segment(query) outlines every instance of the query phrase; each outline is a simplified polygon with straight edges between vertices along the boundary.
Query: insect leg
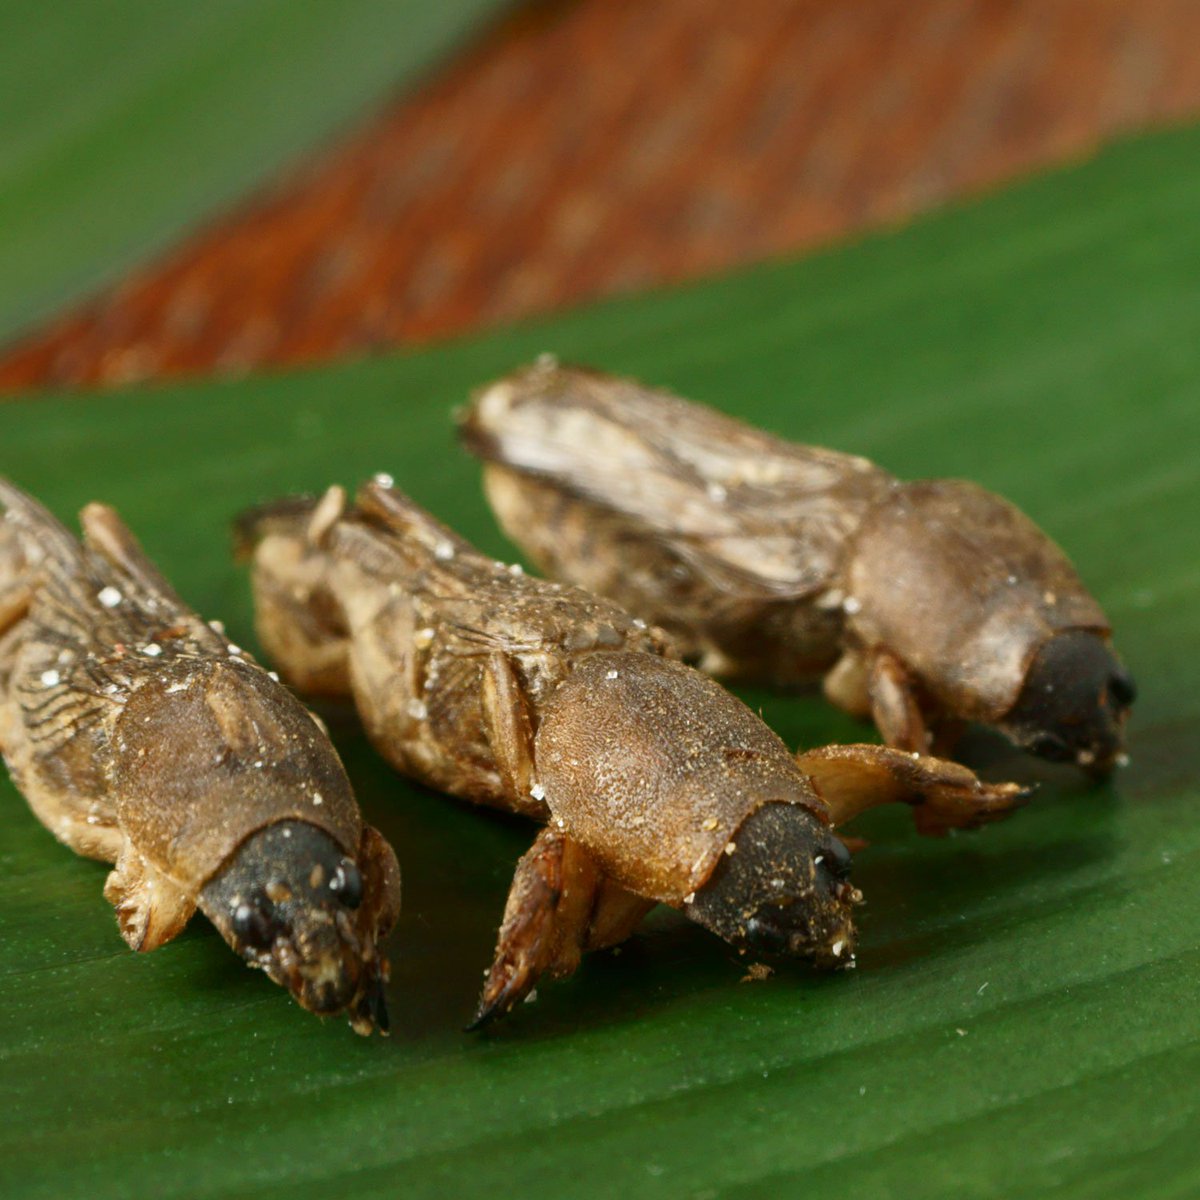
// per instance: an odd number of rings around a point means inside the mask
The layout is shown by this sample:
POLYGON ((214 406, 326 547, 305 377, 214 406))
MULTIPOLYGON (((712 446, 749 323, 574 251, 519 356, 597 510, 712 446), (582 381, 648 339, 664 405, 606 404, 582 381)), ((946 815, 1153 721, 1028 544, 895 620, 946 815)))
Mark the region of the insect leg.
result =
POLYGON ((104 897, 115 906, 121 935, 135 951, 150 951, 164 944, 181 932, 195 910, 195 897, 188 895, 147 863, 126 840, 121 850, 116 865, 105 882, 104 897))
POLYGON ((846 651, 825 676, 822 685, 825 696, 833 704, 859 719, 870 719, 872 715, 872 702, 868 685, 868 670, 862 654, 855 648, 846 651))
POLYGON ((880 651, 872 658, 867 684, 873 720, 887 745, 902 750, 924 753, 929 750, 930 736, 911 681, 902 664, 890 654, 880 651))
POLYGON ((595 907, 591 917, 584 949, 588 951, 603 949, 617 945, 631 936, 648 912, 655 907, 655 903, 635 894, 605 878, 601 880, 595 907))
POLYGON ((508 657, 500 651, 493 651, 487 656, 482 677, 482 707, 485 729, 499 775, 514 810, 544 820, 547 813, 545 802, 534 795, 535 776, 532 724, 521 683, 508 657))
POLYGON ((29 610, 33 596, 33 585, 15 529, 6 522, 0 522, 0 675, 4 672, 5 662, 10 667, 15 654, 17 633, 16 627, 29 610))
POLYGON ((21 583, 17 583, 7 587, 0 588, 0 636, 2 636, 15 626, 25 615, 29 608, 32 596, 32 588, 21 583))
POLYGON ((916 827, 921 834, 939 836, 954 828, 973 828, 1004 817, 1028 801, 1031 791, 1012 783, 991 784, 983 782, 968 768, 950 761, 874 745, 846 745, 821 748, 797 755, 798 764, 813 780, 830 809, 833 825, 838 826, 871 807, 896 802, 913 805, 916 827))
POLYGON ((7 689, 9 676, 14 666, 18 649, 23 639, 19 624, 28 611, 32 597, 32 589, 19 585, 0 590, 0 693, 7 689))
POLYGON ((587 940, 602 880, 598 869, 585 849, 554 828, 545 828, 518 864, 507 902, 494 957, 471 1028, 479 1028, 500 1017, 531 992, 542 974, 563 977, 575 971, 587 940))

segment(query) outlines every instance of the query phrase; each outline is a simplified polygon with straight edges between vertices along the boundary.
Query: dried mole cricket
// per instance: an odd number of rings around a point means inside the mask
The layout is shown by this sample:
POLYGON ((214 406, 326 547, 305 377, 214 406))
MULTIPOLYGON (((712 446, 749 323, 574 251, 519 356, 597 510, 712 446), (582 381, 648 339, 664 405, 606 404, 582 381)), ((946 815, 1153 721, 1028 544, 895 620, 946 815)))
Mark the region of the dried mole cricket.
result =
POLYGON ((783 441, 712 410, 629 380, 559 364, 546 357, 479 392, 460 424, 463 441, 486 462, 485 487, 503 528, 549 574, 613 598, 670 633, 681 653, 714 674, 791 684, 823 677, 827 698, 856 716, 872 717, 888 745, 949 754, 966 720, 995 726, 1020 747, 1048 759, 1074 762, 1096 777, 1123 760, 1123 732, 1135 685, 1110 648, 1110 624, 1060 549, 1012 504, 967 481, 939 480, 904 483, 862 458, 783 441))
POLYGON ((748 953, 809 957, 825 968, 848 965, 853 958, 855 889, 848 883, 849 853, 830 828, 865 808, 888 801, 909 801, 927 832, 978 824, 1002 816, 1024 798, 1014 785, 983 786, 966 767, 874 746, 833 746, 794 757, 756 715, 702 673, 664 657, 662 636, 612 603, 573 587, 541 581, 483 556, 382 480, 367 485, 349 508, 342 488, 332 488, 322 497, 284 500, 247 513, 238 523, 243 551, 252 553, 259 636, 282 672, 303 692, 353 696, 370 738, 401 772, 458 797, 531 816, 546 825, 516 870, 476 1024, 500 1015, 531 991, 540 975, 563 976, 575 970, 582 952, 623 941, 657 901, 671 905, 748 953))
POLYGON ((5 518, 0 524, 0 747, 15 783, 43 825, 79 854, 116 864, 103 891, 116 910, 122 936, 135 950, 150 951, 177 935, 198 906, 240 956, 289 990, 303 1007, 323 1015, 345 1011, 360 1034, 388 1027, 383 987, 388 967, 377 946, 399 913, 399 876, 393 852, 377 831, 363 824, 345 772, 324 731, 287 689, 184 606, 110 508, 92 503, 81 514, 82 544, 37 503, 7 482, 0 481, 5 518))

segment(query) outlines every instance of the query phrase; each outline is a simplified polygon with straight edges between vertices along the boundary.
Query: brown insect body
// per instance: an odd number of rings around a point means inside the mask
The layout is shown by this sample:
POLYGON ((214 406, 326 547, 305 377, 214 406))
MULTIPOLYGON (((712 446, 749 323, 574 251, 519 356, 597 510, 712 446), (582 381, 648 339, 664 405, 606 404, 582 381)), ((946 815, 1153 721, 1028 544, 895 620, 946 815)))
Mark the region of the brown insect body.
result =
POLYGON ((393 853, 376 831, 364 826, 343 768, 324 731, 291 693, 191 611, 165 583, 111 509, 92 504, 82 513, 83 544, 23 492, 0 480, 5 519, 0 528, 0 746, 11 775, 42 823, 76 852, 116 864, 104 887, 126 941, 137 950, 151 950, 176 936, 199 906, 236 951, 291 991, 303 1006, 321 1014, 346 1010, 360 1033, 387 1024, 382 986, 387 967, 377 947, 398 913, 398 874, 393 853))
POLYGON ((251 550, 260 639, 286 676, 298 685, 352 694, 372 741, 399 770, 451 794, 533 816, 547 825, 517 869, 479 1019, 505 1011, 532 988, 540 974, 569 974, 583 951, 623 940, 656 901, 673 905, 744 949, 807 955, 827 966, 852 960, 853 931, 845 849, 828 828, 839 816, 886 798, 921 803, 929 829, 978 823, 1006 812, 1021 798, 1014 787, 984 788, 964 768, 869 746, 795 758, 759 718, 707 677, 665 656, 661 635, 614 604, 574 587, 538 580, 483 556, 395 490, 378 481, 364 488, 351 508, 337 487, 318 502, 285 501, 250 513, 240 522, 244 543, 251 550))
POLYGON ((948 746, 965 719, 995 725, 1028 749, 1103 773, 1119 759, 1133 684, 1110 649, 1111 625, 1062 551, 1013 505, 971 483, 949 480, 903 483, 862 458, 783 441, 711 410, 626 380, 545 360, 481 391, 461 425, 465 445, 484 460, 486 492, 506 532, 549 574, 608 595, 667 630, 683 655, 717 674, 795 684, 823 677, 829 698, 856 715, 872 716, 889 744, 912 751, 948 746))

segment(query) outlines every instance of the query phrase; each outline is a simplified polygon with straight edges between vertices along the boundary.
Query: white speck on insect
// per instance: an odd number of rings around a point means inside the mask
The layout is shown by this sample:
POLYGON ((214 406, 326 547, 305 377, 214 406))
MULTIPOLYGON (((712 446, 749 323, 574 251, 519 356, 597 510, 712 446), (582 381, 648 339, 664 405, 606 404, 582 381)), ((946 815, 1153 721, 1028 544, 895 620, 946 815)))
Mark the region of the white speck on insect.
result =
POLYGON ((1123 768, 1128 766, 1130 761, 1129 755, 1126 753, 1119 753, 1114 760, 1114 764, 1119 768, 1123 768))
POLYGON ((1015 585, 1018 583, 1018 579, 1017 575, 1013 574, 1009 574, 1007 577, 1007 583, 1010 585, 1015 585))
POLYGON ((717 817, 710 817, 702 823, 702 828, 707 831, 711 831, 717 829, 719 823, 717 817))
POLYGON ((639 630, 645 630, 647 627, 647 622, 640 618, 634 618, 632 622, 633 627, 639 630))
POLYGON ((213 619, 208 622, 209 627, 216 633, 223 635, 225 631, 224 623, 218 619, 213 619))
POLYGON ((546 793, 544 786, 539 783, 535 783, 530 789, 530 796, 534 799, 538 801, 544 800, 546 793))
POLYGON ((323 804, 323 796, 318 792, 314 792, 311 798, 314 805, 319 806, 323 804))
POLYGON ((286 839, 291 838, 292 834, 291 828, 285 827, 282 832, 282 836, 286 839))
POLYGON ((156 643, 153 642, 145 644, 142 648, 142 652, 149 657, 159 657, 162 653, 162 647, 156 643))
POLYGON ((1043 601, 1049 606, 1054 606, 1057 602, 1057 596, 1055 592, 1051 591, 1047 591, 1043 593, 1043 601))
POLYGON ((280 682, 280 677, 278 673, 274 671, 268 671, 267 674, 269 679, 270 679, 274 682, 280 682))
POLYGON ((413 636, 413 641, 415 648, 422 649, 429 647, 434 640, 435 632, 433 628, 429 627, 425 627, 416 631, 413 636))
POLYGON ((230 642, 227 647, 227 653, 231 656, 239 656, 243 654, 243 650, 237 645, 230 642))
POLYGON ((845 940, 839 939, 832 944, 831 951, 835 957, 841 957, 845 949, 846 945, 845 940))
POLYGON ((692 904, 695 899, 695 892, 693 891, 684 896, 684 904, 692 904))
POLYGON ((100 823, 100 818, 94 814, 89 814, 86 819, 87 824, 92 825, 96 825, 100 823))
POLYGON ((190 681, 183 681, 181 682, 176 682, 166 689, 166 694, 175 694, 179 692, 186 691, 190 685, 190 681))
POLYGON ((813 858, 814 865, 821 865, 824 861, 824 854, 818 854, 813 858))
POLYGON ((706 489, 709 499, 715 503, 723 503, 727 498, 728 493, 725 487, 718 483, 714 482, 710 482, 706 489))
POLYGON ((963 1037, 967 1036, 968 1030, 961 1028, 956 1028, 956 1032, 958 1036, 963 1037))
POLYGON ((606 680, 614 680, 618 678, 619 674, 617 670, 613 669, 614 670, 609 670, 606 674, 606 680))
POLYGON ((117 685, 114 683, 109 683, 103 689, 106 694, 110 695, 114 694, 119 690, 117 685))
POLYGON ((97 601, 103 606, 107 608, 114 608, 122 602, 123 598, 122 593, 116 588, 110 585, 101 589, 97 594, 97 601))
POLYGON ((564 818, 560 817, 556 817, 554 821, 555 826, 560 829, 565 828, 565 822, 564 818))
POLYGON ((731 856, 736 852, 737 846, 736 841, 729 841, 724 848, 724 852, 727 856, 731 856))
POLYGON ((1077 763, 1081 766, 1089 766, 1095 763, 1096 757, 1095 752, 1089 749, 1083 749, 1078 752, 1076 757, 1077 763))
POLYGON ((424 720, 428 714, 428 710, 426 704, 418 698, 410 699, 406 707, 408 715, 415 720, 424 720))
POLYGON ((537 989, 535 987, 526 995, 523 1002, 527 1004, 536 1002, 538 995, 537 989))
POLYGON ((40 677, 41 683, 47 687, 52 687, 58 685, 61 681, 61 676, 59 672, 51 669, 43 672, 40 677))
POLYGON ((454 558, 455 554, 455 550, 453 544, 448 541, 444 540, 437 543, 434 549, 434 557, 439 561, 448 561, 454 558))
POLYGON ((845 613, 852 615, 856 614, 861 611, 861 601, 854 596, 849 596, 844 599, 842 606, 845 613))
POLYGON ((844 592, 839 589, 832 589, 821 596, 817 601, 817 607, 824 610, 835 610, 843 606, 845 601, 845 597, 844 592))
POLYGON ((385 472, 378 472, 373 477, 373 482, 379 486, 386 489, 391 489, 395 486, 395 481, 393 476, 385 472))
POLYGON ((518 563, 512 563, 507 569, 509 574, 515 577, 519 577, 525 574, 523 566, 518 563))

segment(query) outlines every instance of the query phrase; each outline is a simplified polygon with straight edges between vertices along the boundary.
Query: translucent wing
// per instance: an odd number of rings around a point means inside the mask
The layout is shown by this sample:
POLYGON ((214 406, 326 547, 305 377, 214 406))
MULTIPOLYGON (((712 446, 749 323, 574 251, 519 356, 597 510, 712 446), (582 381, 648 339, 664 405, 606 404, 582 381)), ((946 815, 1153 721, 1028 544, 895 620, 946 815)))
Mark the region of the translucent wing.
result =
POLYGON ((462 423, 464 440, 481 457, 528 474, 626 519, 630 531, 659 539, 724 592, 745 597, 783 598, 808 594, 824 587, 838 567, 845 544, 868 505, 892 483, 892 477, 863 458, 787 442, 714 411, 630 380, 541 361, 483 390, 462 423))
MULTIPOLYGON (((370 483, 359 492, 353 521, 341 524, 335 536, 355 537, 358 530, 379 541, 389 559, 382 576, 411 595, 421 613, 447 633, 456 654, 481 657, 497 650, 513 656, 537 655, 549 649, 568 651, 595 644, 613 648, 630 643, 649 650, 655 645, 645 627, 614 603, 581 590, 526 576, 519 566, 510 567, 486 557, 397 490, 370 483)), ((342 553, 353 551, 359 562, 370 562, 371 552, 365 544, 343 545, 342 553)))

